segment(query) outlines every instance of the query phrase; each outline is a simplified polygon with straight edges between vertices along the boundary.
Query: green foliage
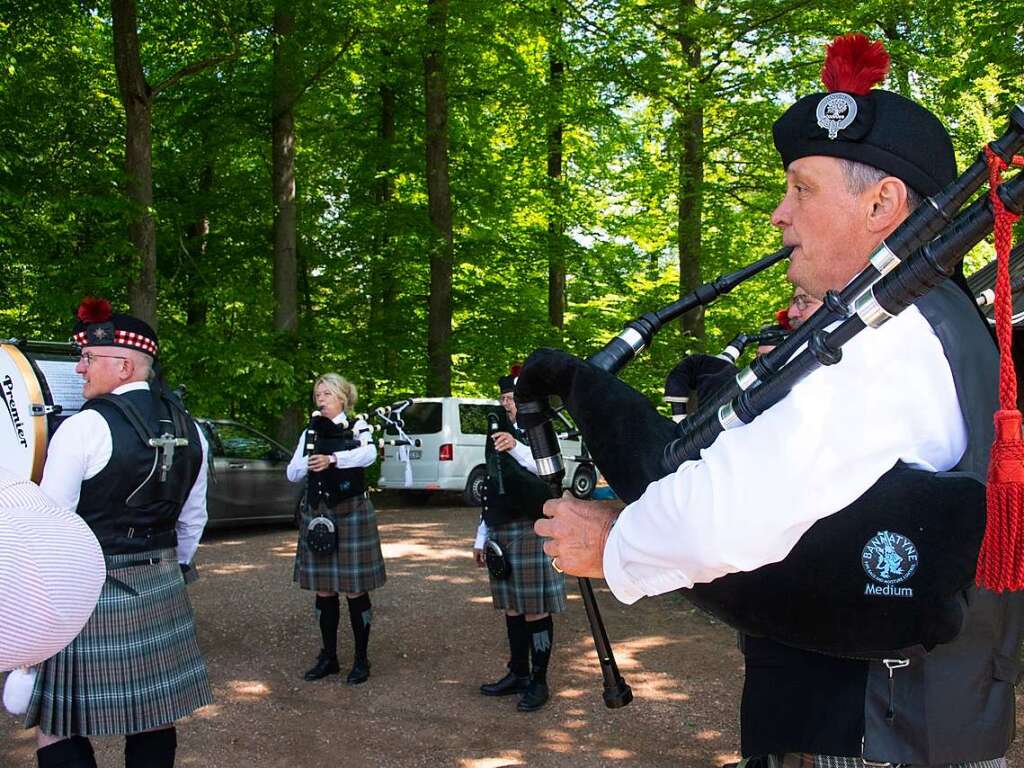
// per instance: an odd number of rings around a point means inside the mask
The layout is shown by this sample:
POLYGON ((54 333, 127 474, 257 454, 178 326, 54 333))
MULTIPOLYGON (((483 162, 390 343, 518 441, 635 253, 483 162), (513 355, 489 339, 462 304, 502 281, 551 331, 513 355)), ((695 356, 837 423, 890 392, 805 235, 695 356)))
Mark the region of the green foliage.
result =
MULTIPOLYGON (((802 0, 680 4, 679 0, 520 0, 514 3, 451 3, 448 40, 450 153, 456 263, 453 296, 453 386, 457 395, 494 395, 496 377, 541 345, 561 345, 582 357, 594 351, 628 320, 679 298, 677 115, 696 104, 703 110, 702 280, 732 271, 779 247, 768 217, 782 188, 769 126, 796 95, 816 90, 823 42, 854 28, 885 39, 895 59, 889 87, 926 102, 950 125, 962 166, 1003 127, 1005 114, 1022 96, 1024 14, 1021 4, 952 0, 897 4, 875 0, 846 7, 802 0), (555 215, 567 225, 567 310, 563 332, 547 326, 547 228, 555 215), (554 115, 562 119, 565 165, 558 203, 547 191, 547 129, 554 115), (566 65, 560 98, 548 85, 548 64, 554 54, 566 65), (697 42, 700 62, 686 58, 682 37, 697 42)), ((307 401, 314 374, 337 369, 359 384, 363 406, 421 393, 425 383, 429 228, 425 187, 423 75, 425 1, 401 0, 292 3, 302 96, 296 107, 301 321, 298 343, 273 333, 270 129, 274 4, 268 0, 188 3, 139 2, 140 38, 147 79, 154 86, 189 64, 235 52, 233 60, 181 79, 156 95, 153 107, 154 212, 157 220, 160 327, 169 379, 188 386, 191 409, 202 415, 242 417, 268 430, 286 405, 307 401), (386 92, 393 95, 393 139, 380 130, 386 92)), ((9 4, 0 20, 0 334, 65 339, 76 300, 92 292, 124 304, 129 249, 123 186, 123 134, 107 7, 65 0, 9 4)), ((718 350, 734 335, 768 323, 789 292, 780 266, 710 306, 703 340, 667 328, 625 378, 656 400, 666 371, 685 353, 718 350)), ((969 261, 974 268, 991 256, 983 245, 969 261)))

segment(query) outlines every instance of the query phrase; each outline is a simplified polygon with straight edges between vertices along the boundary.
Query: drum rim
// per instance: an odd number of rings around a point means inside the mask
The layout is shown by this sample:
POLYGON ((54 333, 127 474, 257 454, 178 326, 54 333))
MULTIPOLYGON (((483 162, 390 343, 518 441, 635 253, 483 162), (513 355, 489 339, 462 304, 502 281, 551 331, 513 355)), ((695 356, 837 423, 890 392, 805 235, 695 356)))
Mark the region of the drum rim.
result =
POLYGON ((29 416, 34 434, 34 451, 31 480, 38 484, 41 480, 46 453, 48 439, 47 420, 45 416, 45 408, 46 404, 42 388, 39 381, 39 375, 26 355, 18 346, 5 342, 0 342, 0 350, 6 351, 11 357, 22 376, 32 406, 38 406, 38 413, 33 409, 29 416))

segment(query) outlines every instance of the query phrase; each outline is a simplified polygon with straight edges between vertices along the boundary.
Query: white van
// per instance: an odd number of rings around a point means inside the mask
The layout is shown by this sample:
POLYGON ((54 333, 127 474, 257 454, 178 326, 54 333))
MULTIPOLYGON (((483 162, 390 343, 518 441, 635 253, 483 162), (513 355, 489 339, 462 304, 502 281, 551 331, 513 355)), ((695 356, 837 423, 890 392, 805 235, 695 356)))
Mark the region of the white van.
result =
MULTIPOLYGON (((430 492, 443 491, 461 491, 466 505, 480 506, 482 487, 486 473, 484 450, 489 412, 503 412, 498 400, 445 397, 440 398, 414 398, 409 406, 402 411, 403 432, 418 445, 410 448, 411 483, 406 485, 406 464, 398 458, 399 448, 389 445, 382 446, 379 488, 409 491, 411 498, 426 501, 430 492)), ((597 483, 597 471, 589 457, 581 448, 581 441, 577 437, 560 440, 566 471, 564 486, 581 498, 588 498, 597 483)), ((397 429, 389 426, 384 431, 385 440, 398 438, 397 429)))

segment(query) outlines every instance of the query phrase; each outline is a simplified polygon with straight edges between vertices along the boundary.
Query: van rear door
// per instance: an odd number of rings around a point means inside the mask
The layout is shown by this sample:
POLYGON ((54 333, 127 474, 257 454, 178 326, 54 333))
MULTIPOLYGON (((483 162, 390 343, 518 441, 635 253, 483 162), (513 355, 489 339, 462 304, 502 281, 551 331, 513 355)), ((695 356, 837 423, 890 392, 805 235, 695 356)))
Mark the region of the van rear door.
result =
MULTIPOLYGON (((443 440, 442 431, 442 401, 415 401, 403 411, 404 431, 411 439, 420 438, 420 447, 410 447, 410 458, 413 484, 418 485, 424 483, 438 483, 438 451, 443 440)), ((387 453, 389 463, 394 460, 398 465, 396 448, 388 448, 387 453)), ((398 437, 397 429, 389 427, 385 430, 389 437, 398 437)))

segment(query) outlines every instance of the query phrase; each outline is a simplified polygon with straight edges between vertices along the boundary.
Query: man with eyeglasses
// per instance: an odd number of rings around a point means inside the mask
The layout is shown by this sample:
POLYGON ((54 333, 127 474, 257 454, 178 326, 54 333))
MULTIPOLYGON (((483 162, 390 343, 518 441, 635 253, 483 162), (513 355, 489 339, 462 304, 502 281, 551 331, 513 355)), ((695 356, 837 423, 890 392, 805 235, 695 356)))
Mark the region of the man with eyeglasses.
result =
POLYGON ((197 644, 193 612, 184 588, 183 569, 193 560, 206 520, 207 447, 197 427, 176 398, 164 391, 156 368, 158 341, 150 325, 130 315, 114 314, 106 299, 85 299, 80 305, 73 339, 82 349, 76 372, 83 377, 83 395, 87 401, 80 412, 63 422, 50 441, 41 487, 58 505, 75 511, 87 523, 102 547, 107 575, 96 607, 81 633, 64 650, 41 664, 25 719, 25 728, 37 726, 39 768, 96 768, 90 736, 125 735, 125 768, 171 768, 175 763, 176 739, 175 721, 212 702, 206 668, 197 644))
POLYGON ((795 330, 801 326, 822 304, 821 300, 811 295, 803 288, 797 285, 794 289, 787 312, 787 316, 791 329, 795 330))

